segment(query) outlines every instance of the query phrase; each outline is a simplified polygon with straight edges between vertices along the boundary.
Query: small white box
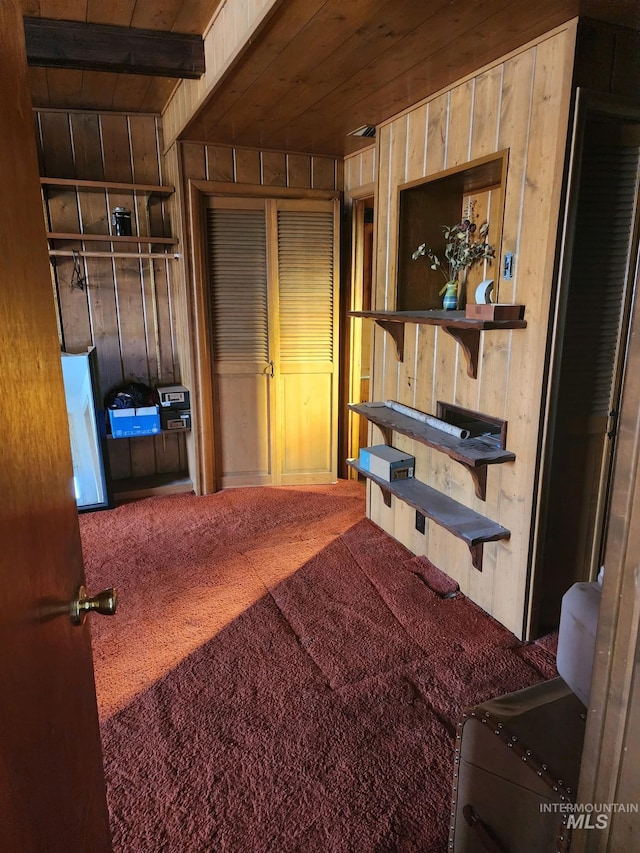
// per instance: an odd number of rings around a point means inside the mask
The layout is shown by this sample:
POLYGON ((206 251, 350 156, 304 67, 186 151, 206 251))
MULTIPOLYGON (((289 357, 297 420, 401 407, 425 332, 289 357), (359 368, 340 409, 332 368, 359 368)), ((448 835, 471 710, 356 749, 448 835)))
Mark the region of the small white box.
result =
POLYGON ((362 469, 389 482, 414 477, 415 457, 386 445, 378 445, 360 449, 359 465, 362 469))

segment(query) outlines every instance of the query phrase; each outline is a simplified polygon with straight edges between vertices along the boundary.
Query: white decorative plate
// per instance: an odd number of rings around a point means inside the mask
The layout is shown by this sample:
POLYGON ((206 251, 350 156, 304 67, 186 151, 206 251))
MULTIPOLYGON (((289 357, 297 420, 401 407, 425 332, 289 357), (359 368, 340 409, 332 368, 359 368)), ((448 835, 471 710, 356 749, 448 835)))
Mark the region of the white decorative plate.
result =
POLYGON ((475 293, 475 298, 476 304, 489 304, 491 301, 491 295, 493 288, 494 280, 490 279, 482 281, 477 287, 475 293))

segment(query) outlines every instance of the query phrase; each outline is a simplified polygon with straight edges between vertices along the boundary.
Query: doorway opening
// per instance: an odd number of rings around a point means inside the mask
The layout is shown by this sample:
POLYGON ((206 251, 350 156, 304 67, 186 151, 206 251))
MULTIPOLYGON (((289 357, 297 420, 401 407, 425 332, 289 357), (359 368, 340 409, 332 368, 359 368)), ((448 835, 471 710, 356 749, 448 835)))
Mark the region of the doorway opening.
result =
MULTIPOLYGON (((372 309, 374 221, 374 197, 367 196, 353 201, 352 211, 350 296, 347 311, 366 311, 372 309)), ((370 402, 371 352, 373 331, 372 324, 363 318, 346 317, 349 344, 346 349, 347 369, 347 403, 370 402)), ((361 447, 368 446, 368 421, 345 407, 346 421, 346 451, 342 458, 357 458, 361 447)), ((344 476, 354 480, 359 475, 351 468, 346 468, 344 476)))
POLYGON ((209 348, 211 353, 211 401, 217 489, 240 486, 316 484, 335 482, 337 474, 337 322, 339 207, 337 199, 272 198, 211 195, 206 198, 206 226, 209 348))
POLYGON ((608 523, 610 486, 615 449, 617 419, 626 354, 630 308, 637 275, 638 241, 638 190, 640 175, 640 108, 625 114, 618 106, 578 97, 561 259, 550 382, 549 412, 541 498, 542 510, 532 616, 533 637, 558 627, 562 596, 573 583, 595 580, 603 561, 608 523))

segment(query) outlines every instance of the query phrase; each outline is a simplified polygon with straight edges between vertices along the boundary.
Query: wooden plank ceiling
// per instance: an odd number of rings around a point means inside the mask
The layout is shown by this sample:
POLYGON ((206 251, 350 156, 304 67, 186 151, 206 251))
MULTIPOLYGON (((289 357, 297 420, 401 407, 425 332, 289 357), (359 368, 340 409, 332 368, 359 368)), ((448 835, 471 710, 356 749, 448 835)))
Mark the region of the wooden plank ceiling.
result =
MULTIPOLYGON (((640 27, 638 0, 478 0, 472 3, 457 0, 282 0, 252 44, 244 51, 181 136, 187 140, 342 156, 372 142, 346 135, 360 126, 377 124, 432 93, 583 12, 630 27, 640 27)), ((90 71, 68 71, 30 68, 34 106, 161 112, 174 88, 176 80, 90 71)), ((203 34, 220 0, 38 0, 24 0, 24 15, 203 34)))

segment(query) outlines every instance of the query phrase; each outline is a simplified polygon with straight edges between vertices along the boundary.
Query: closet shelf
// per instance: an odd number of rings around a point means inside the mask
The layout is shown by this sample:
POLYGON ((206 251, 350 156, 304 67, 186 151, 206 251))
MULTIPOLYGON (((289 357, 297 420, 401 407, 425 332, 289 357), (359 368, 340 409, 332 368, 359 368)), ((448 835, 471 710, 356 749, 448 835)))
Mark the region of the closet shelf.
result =
POLYGON ((427 310, 429 311, 350 311, 348 316, 372 319, 389 334, 394 342, 398 361, 402 362, 404 357, 404 327, 406 323, 440 326, 463 348, 467 362, 467 374, 472 378, 477 378, 480 337, 480 331, 527 328, 526 320, 486 320, 467 318, 464 311, 427 310))
POLYGON ((47 232, 47 239, 51 242, 110 242, 114 244, 132 243, 139 244, 177 245, 178 239, 171 237, 143 236, 144 235, 120 236, 106 234, 73 233, 47 232))
POLYGON ((468 470, 473 480, 477 497, 486 500, 486 466, 514 461, 516 457, 514 453, 478 437, 465 439, 461 439, 392 409, 380 402, 358 404, 349 404, 348 408, 378 426, 382 433, 386 444, 392 446, 392 432, 396 432, 442 452, 461 464, 468 470))
POLYGON ((482 572, 483 548, 485 542, 508 539, 511 532, 507 529, 422 482, 413 478, 388 482, 361 468, 356 460, 350 458, 346 463, 359 473, 378 485, 382 491, 385 502, 390 507, 392 494, 465 542, 470 549, 473 567, 482 572))
POLYGON ((159 185, 118 182, 99 181, 69 178, 40 177, 41 187, 48 187, 60 189, 73 189, 77 191, 92 191, 96 192, 103 191, 141 192, 165 197, 172 195, 176 189, 172 186, 163 186, 159 185))
MULTIPOLYGON (((102 233, 70 232, 51 231, 46 234, 50 245, 49 253, 50 257, 71 257, 77 254, 85 257, 132 258, 153 258, 168 257, 165 251, 153 251, 152 246, 177 246, 178 240, 172 237, 141 235, 122 236, 102 233), (85 242, 94 243, 111 243, 110 251, 86 250, 85 242), (59 243, 83 243, 82 251, 58 248, 59 243), (127 250, 128 245, 139 248, 137 252, 127 250)), ((42 190, 69 190, 77 193, 94 192, 125 192, 135 194, 145 194, 147 206, 152 196, 166 198, 175 192, 175 187, 162 185, 54 177, 40 177, 42 190)), ((48 192, 42 192, 46 203, 48 192)))

